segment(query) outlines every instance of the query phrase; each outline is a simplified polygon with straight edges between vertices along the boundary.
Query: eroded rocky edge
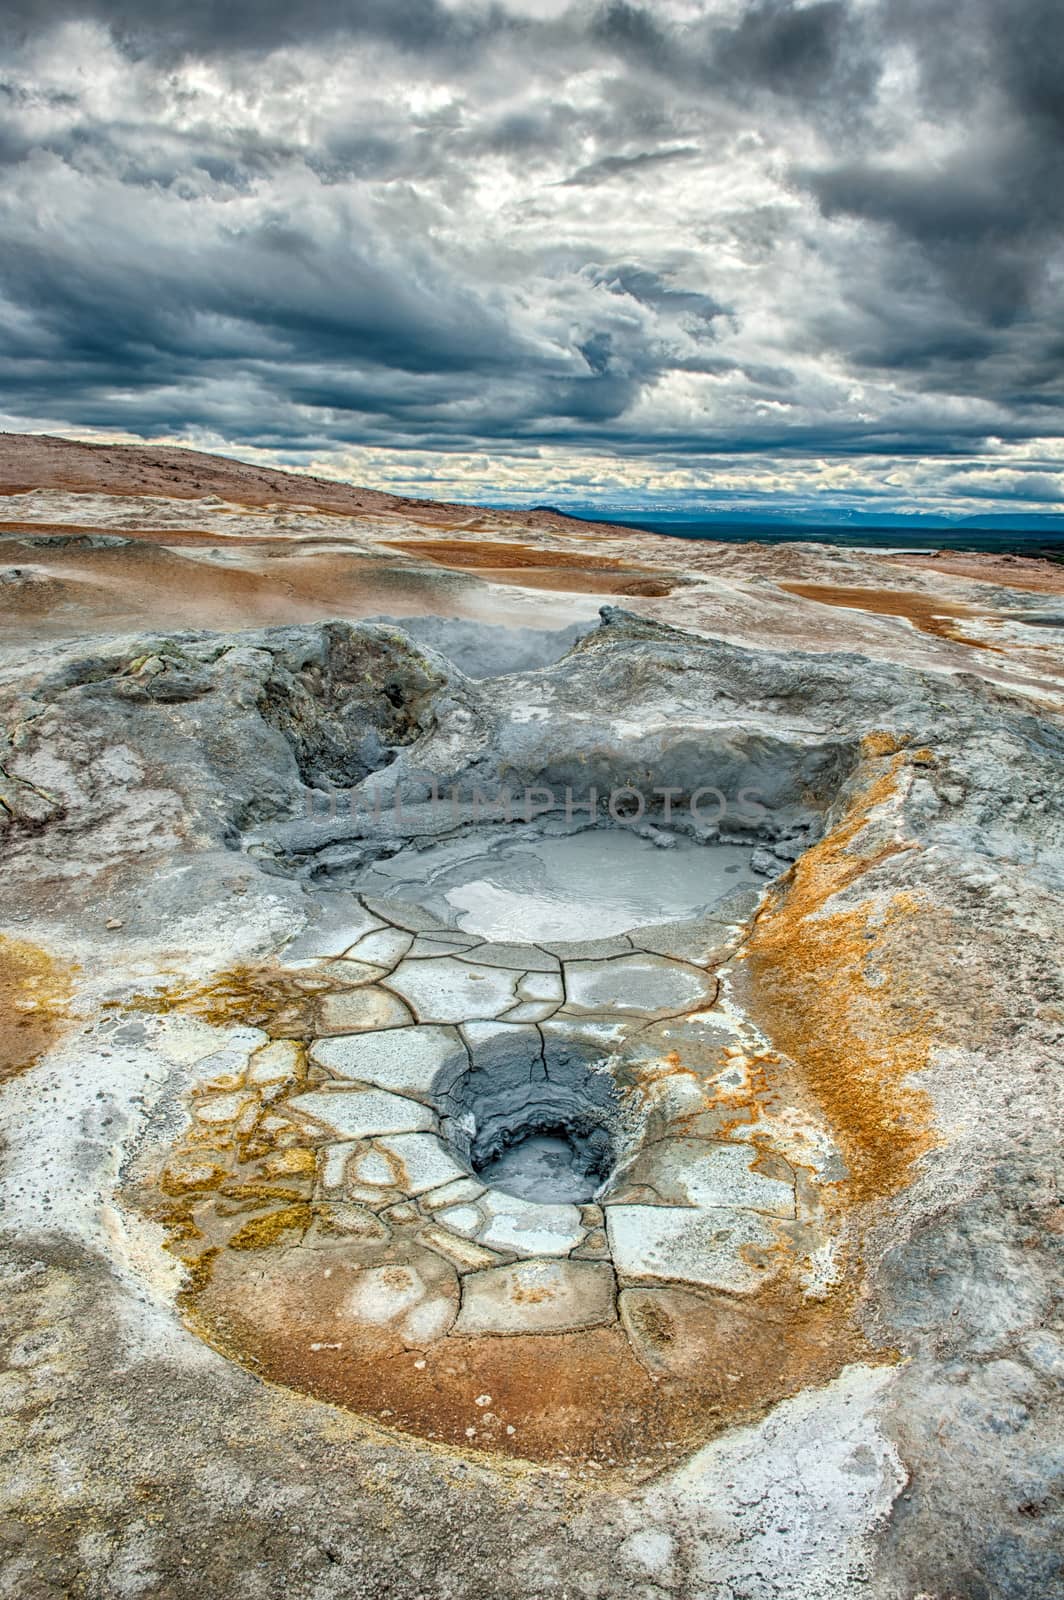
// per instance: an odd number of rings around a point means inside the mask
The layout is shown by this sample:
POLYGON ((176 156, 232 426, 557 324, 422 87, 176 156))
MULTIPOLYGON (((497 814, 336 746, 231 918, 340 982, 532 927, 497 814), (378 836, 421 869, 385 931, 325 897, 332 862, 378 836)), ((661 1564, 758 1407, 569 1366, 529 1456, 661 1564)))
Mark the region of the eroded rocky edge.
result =
MULTIPOLYGON (((830 783, 784 825, 820 835, 773 891, 735 968, 744 1006, 787 1065, 792 1092, 830 1120, 848 1159, 851 1231, 863 1261, 857 1323, 872 1355, 724 1435, 648 1488, 599 1495, 585 1466, 577 1535, 550 1530, 568 1481, 539 1475, 548 1559, 587 1559, 583 1593, 610 1593, 607 1552, 619 1544, 648 1589, 846 1594, 862 1572, 879 1592, 1050 1593, 1056 1580, 1048 1396, 1061 1350, 1050 1325, 1054 1054, 1060 1031, 1052 895, 1059 887, 1059 737, 1053 725, 989 686, 839 657, 740 651, 614 614, 601 632, 552 670, 481 689, 392 631, 323 626, 233 637, 123 640, 19 663, 7 710, 5 878, 29 933, 76 992, 85 1027, 8 1090, 12 1212, 24 1265, 13 1286, 17 1317, 40 1297, 42 1333, 20 1337, 13 1386, 95 1383, 93 1453, 46 1408, 23 1456, 24 1492, 54 1526, 65 1516, 57 1460, 78 1461, 67 1504, 105 1524, 119 1485, 92 1464, 100 1439, 159 1458, 159 1480, 191 1496, 201 1535, 238 1517, 226 1471, 213 1498, 188 1484, 189 1432, 215 1440, 238 1395, 248 1453, 314 1507, 320 1530, 356 1514, 332 1488, 307 1491, 292 1450, 346 1478, 361 1520, 378 1517, 391 1471, 467 1521, 475 1504, 499 1507, 512 1492, 506 1472, 369 1432, 349 1418, 257 1385, 183 1334, 170 1308, 180 1283, 154 1230, 120 1199, 147 1140, 180 1135, 198 1063, 162 1060, 150 1047, 162 992, 167 1010, 241 1008, 239 1026, 255 1026, 276 1008, 274 960, 311 909, 304 879, 306 784, 363 782, 375 770, 408 787, 409 811, 428 773, 448 780, 644 778, 668 750, 670 783, 752 766, 791 800, 795 760, 829 761, 830 783), (102 1336, 90 1348, 48 1306, 64 1293, 88 1308, 102 1336), (112 943, 109 971, 87 977, 102 938, 112 943), (90 886, 81 917, 69 917, 72 880, 90 886), (158 1427, 179 1405, 182 1427, 158 1427), (250 1016, 248 991, 269 1009, 250 1016), (358 679, 366 694, 336 693, 358 679)), ((453 1565, 467 1593, 529 1588, 528 1568, 488 1580, 489 1548, 475 1542, 453 1565)), ((172 1560, 147 1511, 128 1539, 130 1565, 172 1560)), ((288 1570, 342 1567, 321 1531, 288 1570)), ((340 1575, 338 1593, 382 1593, 395 1538, 371 1581, 340 1575)))

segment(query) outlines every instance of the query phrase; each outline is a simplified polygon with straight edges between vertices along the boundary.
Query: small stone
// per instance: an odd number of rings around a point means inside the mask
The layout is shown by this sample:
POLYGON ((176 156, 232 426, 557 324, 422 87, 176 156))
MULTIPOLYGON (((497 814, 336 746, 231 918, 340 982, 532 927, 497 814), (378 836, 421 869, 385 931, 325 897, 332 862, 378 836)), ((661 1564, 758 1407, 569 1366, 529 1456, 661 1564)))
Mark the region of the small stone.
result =
POLYGON ((122 919, 112 917, 106 920, 105 927, 109 930, 116 930, 121 928, 125 925, 122 919))

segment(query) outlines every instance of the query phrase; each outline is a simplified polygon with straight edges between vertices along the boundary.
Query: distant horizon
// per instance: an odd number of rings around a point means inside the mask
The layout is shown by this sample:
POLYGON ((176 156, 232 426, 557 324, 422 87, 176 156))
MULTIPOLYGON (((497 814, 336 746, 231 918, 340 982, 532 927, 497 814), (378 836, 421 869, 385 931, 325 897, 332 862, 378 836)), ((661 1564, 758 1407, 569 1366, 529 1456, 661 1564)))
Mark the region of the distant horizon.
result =
POLYGON ((489 486, 469 485, 465 494, 444 493, 432 482, 408 489, 336 469, 331 462, 277 459, 277 453, 234 444, 170 436, 151 438, 124 430, 116 433, 101 429, 1 428, 0 433, 22 432, 105 448, 122 447, 184 449, 297 476, 309 476, 379 492, 440 503, 527 513, 541 510, 592 523, 613 524, 676 537, 779 542, 799 540, 840 545, 882 547, 900 539, 916 548, 1035 553, 1041 545, 1064 548, 1064 512, 1009 510, 948 515, 945 511, 844 505, 830 501, 781 505, 776 499, 748 497, 741 502, 701 499, 684 504, 652 496, 624 499, 550 493, 558 486, 546 485, 542 494, 534 487, 521 497, 503 494, 489 486))
POLYGON ((1064 560, 1064 518, 1001 515, 951 522, 930 516, 922 518, 813 520, 809 513, 768 516, 752 512, 740 518, 731 512, 678 512, 645 517, 627 512, 597 515, 586 509, 540 506, 513 509, 552 509, 588 522, 614 523, 661 536, 734 542, 804 542, 879 549, 892 548, 1038 556, 1064 560))
POLYGON ((1008 512, 950 518, 939 512, 878 512, 809 506, 785 510, 771 505, 739 508, 722 506, 662 507, 651 505, 615 506, 586 501, 555 503, 531 499, 526 502, 503 501, 489 495, 467 503, 518 511, 546 511, 593 522, 620 522, 637 527, 691 526, 855 530, 910 530, 926 532, 1000 531, 1064 536, 1064 514, 1008 512))

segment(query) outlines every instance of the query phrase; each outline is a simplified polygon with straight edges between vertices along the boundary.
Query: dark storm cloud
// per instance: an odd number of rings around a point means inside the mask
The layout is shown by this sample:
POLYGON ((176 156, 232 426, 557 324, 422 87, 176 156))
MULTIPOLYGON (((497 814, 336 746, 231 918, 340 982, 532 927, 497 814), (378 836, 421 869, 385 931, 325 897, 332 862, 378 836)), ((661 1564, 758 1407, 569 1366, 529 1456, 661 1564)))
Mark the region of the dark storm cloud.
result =
POLYGON ((118 0, 9 0, 0 28, 10 45, 0 91, 0 385, 12 416, 148 432, 198 427, 276 448, 320 448, 332 441, 435 449, 523 447, 529 440, 680 460, 713 455, 969 455, 984 440, 1059 434, 1064 413, 1059 295, 1064 234, 1064 33, 1055 1, 765 0, 734 6, 578 0, 566 9, 520 0, 310 0, 307 5, 118 0))
POLYGON ((886 27, 912 44, 926 94, 953 108, 969 104, 982 85, 993 84, 1008 105, 1024 117, 1064 132, 1064 34, 1058 0, 1022 0, 1017 4, 1002 5, 996 0, 968 0, 962 8, 943 0, 885 0, 884 15, 886 27))
POLYGON ((659 71, 675 74, 683 71, 682 59, 670 30, 656 21, 650 10, 623 0, 608 0, 594 16, 591 25, 591 36, 596 43, 612 52, 659 71))
POLYGON ((885 38, 906 49, 919 81, 917 106, 940 137, 921 157, 864 158, 798 170, 795 178, 814 196, 825 220, 853 219, 867 225, 874 277, 851 285, 840 307, 826 308, 813 319, 825 338, 862 369, 879 369, 922 390, 985 399, 1017 412, 1040 407, 1044 426, 1057 433, 1064 391, 1058 338, 1061 266, 1064 259, 1064 34, 1059 7, 1044 0, 1021 0, 1006 7, 993 0, 975 0, 961 8, 931 0, 888 0, 879 16, 885 38))
POLYGON ((9 0, 0 19, 0 37, 21 42, 66 21, 90 19, 107 28, 117 44, 135 57, 213 56, 262 52, 318 41, 378 41, 420 57, 446 56, 449 71, 463 71, 487 45, 509 41, 520 49, 587 50, 601 62, 613 57, 689 86, 698 85, 739 94, 758 87, 811 100, 853 88, 846 80, 854 76, 866 92, 877 73, 873 57, 859 58, 862 30, 844 0, 817 0, 802 6, 791 0, 760 0, 746 9, 737 22, 721 27, 710 17, 677 25, 650 8, 616 0, 597 5, 574 3, 562 16, 543 22, 532 10, 520 16, 489 0, 458 7, 437 0, 303 0, 298 9, 286 0, 150 0, 9 0))
POLYGON ((605 156, 578 169, 563 181, 564 186, 594 185, 618 176, 635 175, 647 169, 667 163, 696 156, 699 152, 697 146, 681 145, 655 151, 645 151, 630 155, 613 155, 605 156))
POLYGON ((627 0, 610 0, 592 22, 593 38, 616 55, 679 84, 729 97, 747 97, 758 90, 782 97, 800 97, 808 115, 818 114, 827 105, 833 121, 847 106, 851 111, 871 94, 880 72, 867 21, 842 0, 814 0, 813 4, 799 5, 792 0, 758 0, 742 9, 737 20, 721 26, 711 15, 682 27, 663 25, 652 9, 633 5, 627 0))
MULTIPOLYGON (((9 299, 33 316, 33 337, 10 337, 0 358, 0 390, 29 411, 65 394, 81 421, 104 426, 107 395, 117 390, 137 395, 136 411, 148 427, 219 422, 219 394, 247 379, 290 406, 339 414, 339 435, 353 428, 362 439, 399 443, 435 424, 440 436, 459 443, 521 431, 543 415, 600 425, 620 416, 654 366, 655 354, 630 337, 619 360, 608 329, 589 331, 568 362, 523 340, 487 302, 455 281, 431 255, 423 252, 420 261, 374 258, 359 252, 360 218, 351 218, 337 240, 324 242, 289 216, 280 214, 216 235, 158 238, 129 255, 118 245, 106 255, 72 251, 65 241, 11 228, 0 277, 9 299), (198 391, 207 382, 215 395, 198 391)), ((261 433, 257 413, 247 419, 252 435, 261 433)))
POLYGON ((972 305, 990 324, 1007 322, 1028 312, 1064 237, 1064 24, 1058 4, 1031 0, 1003 7, 990 0, 974 0, 962 9, 932 0, 891 0, 884 12, 896 38, 908 44, 920 76, 926 106, 940 115, 951 108, 961 137, 944 156, 905 166, 874 161, 836 166, 806 177, 826 216, 845 214, 885 226, 900 240, 913 244, 941 273, 952 299, 972 305))
POLYGON ((749 106, 753 96, 800 99, 805 117, 818 118, 826 111, 833 122, 845 112, 853 115, 872 91, 880 69, 874 53, 867 49, 867 26, 840 0, 825 0, 801 7, 790 0, 761 0, 741 10, 738 20, 722 25, 710 15, 677 27, 661 23, 654 11, 616 0, 599 13, 592 29, 593 37, 621 60, 636 65, 687 92, 707 94, 749 106))
POLYGON ((9 238, 0 277, 14 301, 36 314, 40 328, 69 352, 107 352, 111 363, 121 363, 132 377, 169 353, 210 358, 217 353, 255 357, 261 350, 337 364, 354 361, 416 373, 473 370, 482 373, 520 361, 529 354, 481 301, 447 280, 433 281, 432 261, 425 260, 418 284, 394 270, 394 264, 360 255, 355 238, 346 238, 332 251, 287 217, 279 216, 208 239, 170 240, 127 261, 113 255, 72 263, 64 251, 37 238, 9 238), (211 326, 224 332, 212 340, 211 326))
POLYGON ((840 55, 851 26, 846 6, 839 0, 821 0, 801 8, 787 4, 756 4, 744 12, 735 28, 718 32, 717 67, 721 72, 789 93, 815 94, 837 70, 840 55))
POLYGON ((667 307, 705 324, 723 314, 724 308, 710 297, 676 286, 657 273, 632 263, 622 263, 595 274, 595 281, 607 287, 612 293, 628 295, 642 304, 655 307, 667 307))
POLYGON ((1064 194, 1060 159, 1038 142, 1025 137, 984 152, 962 153, 931 171, 904 171, 871 164, 833 168, 808 180, 826 218, 844 214, 885 226, 899 240, 912 244, 941 279, 944 290, 956 304, 970 306, 990 327, 1003 326, 1030 313, 1064 235, 1064 194))
POLYGON ((134 54, 168 55, 184 52, 206 55, 271 50, 311 40, 341 36, 379 39, 411 51, 470 48, 483 36, 508 25, 505 14, 491 6, 475 12, 458 12, 435 0, 301 0, 297 7, 288 0, 152 0, 148 5, 135 0, 8 0, 0 27, 0 35, 20 40, 60 23, 88 18, 108 27, 117 42, 134 54))

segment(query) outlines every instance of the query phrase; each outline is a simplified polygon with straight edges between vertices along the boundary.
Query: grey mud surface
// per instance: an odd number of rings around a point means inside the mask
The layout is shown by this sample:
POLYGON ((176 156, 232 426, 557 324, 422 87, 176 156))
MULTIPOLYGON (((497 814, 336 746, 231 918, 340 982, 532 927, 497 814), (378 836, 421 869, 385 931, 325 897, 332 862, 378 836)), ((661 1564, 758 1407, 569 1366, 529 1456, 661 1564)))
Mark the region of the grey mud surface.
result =
POLYGON ((588 826, 576 831, 547 832, 534 825, 522 831, 519 822, 503 831, 471 829, 456 840, 422 849, 405 849, 386 859, 346 871, 363 891, 389 899, 415 899, 449 925, 484 938, 510 942, 593 939, 622 934, 640 926, 695 919, 740 888, 757 883, 750 846, 724 844, 702 845, 666 829, 648 827, 643 838, 630 826, 588 826))

